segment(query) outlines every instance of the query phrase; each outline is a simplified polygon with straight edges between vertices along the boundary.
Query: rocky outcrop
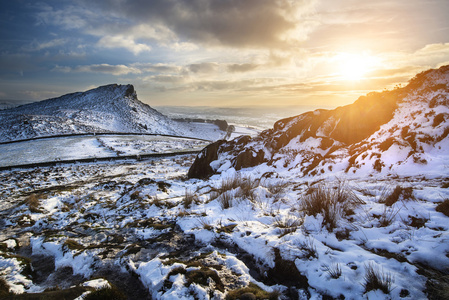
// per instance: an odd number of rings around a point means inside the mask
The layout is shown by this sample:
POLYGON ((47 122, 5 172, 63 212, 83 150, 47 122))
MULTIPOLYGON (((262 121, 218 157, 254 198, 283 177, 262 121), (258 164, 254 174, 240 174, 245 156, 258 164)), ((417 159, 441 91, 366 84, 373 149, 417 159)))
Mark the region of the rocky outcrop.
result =
MULTIPOLYGON (((162 134, 202 138, 202 139, 215 140, 221 135, 226 134, 226 127, 221 134, 214 128, 198 130, 198 126, 185 122, 178 122, 171 119, 139 100, 133 85, 126 85, 110 84, 86 91, 68 94, 59 97, 32 103, 11 109, 0 111, 0 142, 18 140, 44 136, 51 136, 90 133, 117 132, 126 133, 139 133, 162 134)), ((217 128, 226 126, 222 121, 215 124, 217 128)))
MULTIPOLYGON (((429 159, 436 159, 440 154, 431 155, 425 152, 440 150, 448 146, 443 142, 449 134, 449 65, 421 73, 412 79, 406 87, 382 92, 373 92, 361 97, 352 104, 331 110, 320 109, 277 121, 272 129, 266 130, 255 137, 241 137, 214 148, 217 152, 208 156, 215 159, 207 162, 208 171, 224 170, 226 165, 237 170, 255 166, 266 162, 270 165, 300 170, 303 176, 321 174, 338 167, 345 172, 356 172, 361 169, 378 172, 390 171, 412 164, 426 165, 429 159)), ((199 168, 196 162, 191 168, 199 168)))
POLYGON ((189 170, 188 175, 189 178, 197 178, 202 179, 207 178, 215 172, 210 165, 211 162, 218 159, 218 154, 220 146, 227 142, 224 140, 220 140, 213 143, 204 148, 197 156, 192 166, 189 170))

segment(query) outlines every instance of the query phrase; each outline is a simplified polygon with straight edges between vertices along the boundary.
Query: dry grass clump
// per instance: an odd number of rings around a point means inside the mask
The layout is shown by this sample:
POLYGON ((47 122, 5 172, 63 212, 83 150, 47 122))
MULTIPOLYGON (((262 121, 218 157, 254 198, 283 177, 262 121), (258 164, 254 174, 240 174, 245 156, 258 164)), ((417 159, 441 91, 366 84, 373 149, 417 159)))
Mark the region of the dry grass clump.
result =
POLYGON ((218 199, 220 206, 223 209, 227 209, 233 206, 233 197, 230 191, 227 191, 219 195, 217 199, 218 199))
MULTIPOLYGON (((413 188, 411 187, 404 188, 398 185, 397 185, 392 192, 386 195, 382 196, 379 202, 381 203, 385 203, 385 205, 390 206, 402 199, 403 200, 409 200, 414 199, 413 194, 413 188)), ((384 190, 388 192, 388 189, 384 190)))
POLYGON ((64 246, 71 250, 82 250, 86 248, 80 244, 76 241, 72 239, 68 239, 64 242, 64 246))
POLYGON ((206 230, 213 230, 214 227, 204 218, 199 218, 198 221, 200 225, 200 227, 206 230))
POLYGON ((27 197, 25 201, 25 202, 29 209, 32 213, 39 213, 43 212, 39 209, 40 204, 40 200, 42 197, 42 195, 33 193, 27 197))
POLYGON ((235 290, 229 291, 226 296, 226 300, 249 299, 265 299, 274 300, 279 299, 280 295, 279 291, 275 291, 270 293, 263 290, 260 287, 253 283, 248 283, 250 284, 246 287, 235 290))
POLYGON ((323 217, 323 221, 329 231, 337 227, 337 223, 340 218, 348 215, 353 214, 353 210, 356 206, 365 203, 355 195, 353 191, 343 185, 343 183, 339 183, 339 185, 335 187, 330 187, 320 183, 317 187, 311 188, 306 196, 302 200, 300 208, 306 215, 311 215, 315 216, 320 213, 323 217))
POLYGON ((290 217, 286 217, 276 216, 274 219, 273 225, 279 229, 280 235, 281 237, 288 234, 296 231, 298 227, 302 226, 303 220, 304 219, 288 216, 290 217))
POLYGON ((185 191, 185 195, 183 199, 183 207, 187 209, 191 207, 192 203, 200 202, 199 201, 198 196, 190 191, 191 190, 186 189, 185 191))
POLYGON ((299 243, 299 247, 303 253, 303 257, 304 257, 310 260, 311 259, 316 258, 314 259, 318 259, 318 254, 317 249, 312 238, 309 238, 305 240, 300 242, 299 243))
POLYGON ((220 188, 218 189, 222 192, 223 192, 235 189, 239 187, 244 184, 245 180, 246 181, 244 177, 243 179, 239 173, 236 173, 234 176, 225 178, 222 179, 220 188))
POLYGON ((438 212, 440 212, 449 217, 449 199, 445 199, 445 200, 437 205, 436 210, 438 212))
POLYGON ((364 285, 365 289, 365 292, 370 292, 368 291, 380 289, 383 293, 388 294, 391 292, 394 280, 391 274, 387 272, 382 271, 377 268, 375 268, 373 264, 369 263, 368 265, 365 265, 365 275, 364 277, 365 281, 364 285))
POLYGON ((381 227, 386 227, 390 225, 394 222, 395 219, 397 214, 399 213, 400 209, 395 209, 392 207, 385 207, 383 212, 379 217, 379 222, 381 227))
POLYGON ((330 278, 337 279, 342 275, 342 271, 341 267, 339 263, 335 263, 337 264, 332 264, 331 266, 325 265, 324 268, 327 273, 332 277, 330 278))

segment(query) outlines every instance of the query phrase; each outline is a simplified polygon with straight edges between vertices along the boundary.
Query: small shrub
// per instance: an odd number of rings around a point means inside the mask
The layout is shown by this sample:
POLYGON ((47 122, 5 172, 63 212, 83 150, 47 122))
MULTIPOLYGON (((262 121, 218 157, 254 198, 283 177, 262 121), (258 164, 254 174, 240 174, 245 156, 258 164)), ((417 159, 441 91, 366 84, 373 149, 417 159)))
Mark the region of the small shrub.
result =
POLYGON ((244 181, 239 173, 237 173, 232 177, 224 178, 222 179, 221 184, 220 191, 223 192, 235 189, 239 187, 244 184, 245 179, 244 181))
POLYGON ((212 190, 209 195, 209 200, 212 201, 216 199, 220 196, 220 192, 216 190, 212 190))
POLYGON ((29 209, 32 213, 39 213, 42 211, 39 209, 40 203, 40 199, 39 199, 41 195, 38 195, 34 193, 30 195, 29 195, 25 201, 29 209))
POLYGON ((326 272, 334 279, 338 279, 342 274, 342 270, 340 264, 337 263, 330 266, 326 265, 324 267, 326 272))
POLYGON ((230 192, 228 191, 225 192, 219 195, 218 200, 221 208, 223 209, 227 209, 231 207, 232 207, 233 203, 233 198, 230 192))
POLYGON ((438 212, 440 212, 449 217, 449 199, 445 199, 445 200, 437 205, 436 210, 438 212))
POLYGON ((365 293, 373 290, 380 289, 383 293, 388 294, 392 291, 392 284, 394 281, 392 276, 390 273, 386 273, 375 268, 373 264, 369 263, 368 265, 365 265, 365 275, 364 277, 365 281, 364 285, 365 289, 365 293))
POLYGON ((316 246, 315 246, 312 238, 309 238, 299 243, 299 246, 302 251, 304 255, 303 257, 305 257, 310 260, 310 259, 314 258, 316 259, 318 258, 318 254, 316 246))
POLYGON ((302 202, 301 209, 305 214, 315 216, 318 214, 322 214, 324 223, 330 231, 336 228, 339 218, 353 213, 353 208, 363 203, 355 194, 341 183, 336 187, 328 187, 322 184, 315 188, 313 188, 309 191, 307 196, 303 198, 302 202))
POLYGON ((200 225, 203 229, 209 230, 213 230, 214 227, 203 218, 199 218, 198 221, 200 225))
POLYGON ((198 196, 190 191, 186 189, 185 192, 185 197, 183 199, 183 205, 186 209, 190 208, 191 204, 194 202, 198 202, 198 196))
POLYGON ((392 190, 387 187, 384 188, 380 197, 379 202, 384 204, 388 206, 392 206, 392 205, 400 200, 410 200, 414 199, 413 193, 413 189, 412 187, 408 187, 404 188, 398 185, 392 190))
POLYGON ((235 195, 238 197, 242 197, 248 199, 252 201, 256 198, 255 197, 254 189, 258 187, 259 185, 259 181, 257 180, 252 179, 251 177, 246 177, 248 178, 242 178, 242 179, 239 183, 239 187, 238 194, 235 195))
POLYGON ((399 213, 400 209, 395 210, 394 207, 385 207, 383 212, 380 216, 376 216, 379 218, 379 222, 381 227, 386 227, 390 225, 394 222, 396 215, 399 213))
POLYGON ((302 225, 303 221, 304 220, 299 218, 293 217, 286 217, 276 216, 274 219, 273 225, 279 229, 281 237, 285 235, 296 231, 297 228, 302 225))
POLYGON ((86 300, 126 300, 127 298, 118 288, 113 285, 110 286, 112 287, 105 287, 92 292, 87 295, 82 299, 86 300))
POLYGON ((216 233, 232 233, 234 229, 237 225, 238 224, 229 224, 231 225, 222 226, 218 227, 216 231, 218 232, 216 233))

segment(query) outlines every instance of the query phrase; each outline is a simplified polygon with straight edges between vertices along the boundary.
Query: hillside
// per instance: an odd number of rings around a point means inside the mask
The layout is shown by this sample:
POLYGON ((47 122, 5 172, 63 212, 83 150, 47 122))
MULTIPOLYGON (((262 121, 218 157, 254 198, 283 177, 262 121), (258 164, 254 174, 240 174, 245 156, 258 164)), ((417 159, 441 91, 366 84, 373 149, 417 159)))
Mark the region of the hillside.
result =
POLYGON ((265 164, 281 169, 295 170, 300 176, 313 176, 323 174, 353 174, 357 176, 374 173, 411 175, 426 171, 437 174, 442 172, 448 157, 449 141, 447 137, 449 133, 449 65, 437 69, 424 72, 412 79, 406 87, 380 93, 374 92, 360 98, 352 104, 332 110, 318 110, 278 121, 273 128, 265 131, 256 137, 240 137, 231 141, 219 141, 211 145, 200 154, 189 172, 190 177, 203 178, 232 167, 238 169, 265 164))
MULTIPOLYGON (((218 141, 206 147, 198 155, 188 154, 159 158, 82 163, 59 163, 53 166, 0 169, 0 299, 44 298, 49 299, 97 299, 105 295, 112 299, 257 299, 396 299, 449 299, 449 228, 448 107, 448 66, 418 74, 405 88, 360 97, 354 104, 331 110, 319 110, 278 121, 273 128, 253 137, 245 136, 229 141, 218 141)), ((129 147, 126 143, 109 142, 117 150, 129 147)))
POLYGON ((146 133, 196 137, 213 140, 217 139, 223 133, 219 131, 217 126, 196 126, 195 124, 175 121, 163 115, 154 109, 138 100, 137 95, 132 85, 119 85, 113 84, 96 88, 88 91, 69 94, 59 97, 25 105, 11 109, 0 111, 0 141, 5 141, 31 138, 41 136, 49 136, 65 134, 111 132, 146 133))

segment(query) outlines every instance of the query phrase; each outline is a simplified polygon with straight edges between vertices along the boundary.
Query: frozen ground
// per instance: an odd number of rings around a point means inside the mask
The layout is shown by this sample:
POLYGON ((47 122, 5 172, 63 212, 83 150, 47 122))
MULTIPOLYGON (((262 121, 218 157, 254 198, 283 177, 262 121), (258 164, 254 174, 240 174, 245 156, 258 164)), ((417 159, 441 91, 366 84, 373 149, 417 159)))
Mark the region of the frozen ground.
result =
POLYGON ((264 165, 235 172, 232 168, 207 180, 187 180, 185 175, 194 158, 190 154, 171 158, 109 163, 76 164, 0 172, 0 276, 5 279, 12 293, 39 292, 56 287, 66 289, 73 286, 84 287, 99 284, 94 279, 103 278, 102 285, 112 283, 132 299, 186 299, 236 299, 248 291, 259 298, 302 299, 320 299, 325 296, 341 299, 444 299, 437 293, 447 291, 449 260, 449 218, 435 209, 438 204, 449 198, 449 179, 447 175, 429 178, 424 176, 404 177, 395 176, 347 178, 300 177, 286 170, 275 170, 264 165), (340 191, 331 220, 322 212, 313 214, 306 206, 319 191, 330 194, 334 191, 340 191), (379 279, 378 285, 372 284, 370 274, 379 279))

